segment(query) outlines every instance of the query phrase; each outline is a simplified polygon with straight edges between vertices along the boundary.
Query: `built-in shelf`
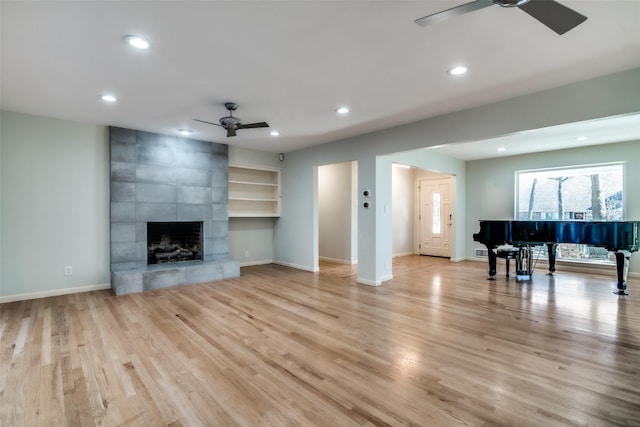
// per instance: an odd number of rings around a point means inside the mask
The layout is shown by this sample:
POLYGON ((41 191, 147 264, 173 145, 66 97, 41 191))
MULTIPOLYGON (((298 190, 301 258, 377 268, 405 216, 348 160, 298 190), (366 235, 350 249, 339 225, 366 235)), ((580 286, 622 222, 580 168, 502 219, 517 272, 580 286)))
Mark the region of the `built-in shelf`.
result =
POLYGON ((228 201, 229 217, 280 217, 280 169, 236 164, 230 164, 228 171, 229 197, 228 201))

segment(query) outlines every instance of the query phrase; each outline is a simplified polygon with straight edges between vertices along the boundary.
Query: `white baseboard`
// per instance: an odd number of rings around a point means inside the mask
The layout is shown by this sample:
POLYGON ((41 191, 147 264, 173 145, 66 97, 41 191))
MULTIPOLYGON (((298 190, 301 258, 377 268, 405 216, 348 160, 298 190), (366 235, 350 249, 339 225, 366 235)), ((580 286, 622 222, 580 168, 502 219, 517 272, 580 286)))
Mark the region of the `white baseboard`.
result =
POLYGON ((319 272, 319 268, 313 268, 306 266, 295 264, 277 260, 273 260, 273 263, 276 264, 284 266, 298 269, 311 272, 319 272))
POLYGON ((274 263, 274 261, 270 259, 268 260, 262 260, 243 262, 240 263, 240 267, 245 267, 249 266, 262 265, 270 264, 274 263))
POLYGON ((357 278, 357 283, 358 283, 370 286, 380 286, 382 283, 382 281, 365 279, 360 277, 357 278))
POLYGON ((378 286, 382 285, 383 282, 394 279, 393 278, 393 274, 388 274, 390 275, 384 276, 379 280, 372 280, 359 277, 357 279, 357 283, 358 283, 371 286, 378 286))
POLYGON ((319 257, 319 261, 323 261, 335 263, 349 265, 354 265, 358 264, 357 260, 350 260, 338 259, 327 257, 319 257))
POLYGON ((393 258, 408 256, 417 255, 412 252, 403 252, 405 253, 401 253, 393 254, 392 257, 393 258))
POLYGON ((393 275, 391 274, 390 274, 386 276, 381 276, 383 277, 379 280, 382 282, 388 281, 393 279, 393 275))
POLYGON ((111 283, 103 283, 105 284, 100 284, 76 287, 44 291, 4 296, 0 296, 0 303, 4 303, 27 300, 44 298, 63 295, 109 289, 111 288, 111 283))

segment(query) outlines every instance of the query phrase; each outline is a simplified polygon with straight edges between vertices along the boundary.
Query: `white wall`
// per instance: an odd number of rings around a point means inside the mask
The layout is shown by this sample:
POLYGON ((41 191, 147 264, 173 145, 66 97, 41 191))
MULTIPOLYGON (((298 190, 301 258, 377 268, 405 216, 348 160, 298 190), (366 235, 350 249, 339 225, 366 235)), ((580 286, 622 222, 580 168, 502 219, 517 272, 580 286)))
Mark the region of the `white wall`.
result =
POLYGON ((415 235, 414 230, 414 195, 415 191, 414 174, 414 169, 402 167, 394 163, 392 171, 392 251, 393 257, 413 254, 414 240, 415 235))
MULTIPOLYGON (((572 149, 467 162, 467 175, 466 182, 468 207, 473 205, 473 209, 468 209, 466 215, 466 256, 470 258, 475 256, 474 249, 484 247, 473 241, 472 234, 479 231, 478 221, 486 219, 514 219, 515 172, 521 170, 582 165, 611 162, 625 162, 625 188, 624 201, 626 212, 626 220, 640 221, 640 188, 637 184, 640 180, 640 141, 633 141, 572 149)), ((636 253, 631 258, 629 273, 640 274, 640 254, 636 253)))
MULTIPOLYGON (((472 254, 471 234, 477 231, 477 219, 484 217, 511 217, 513 191, 506 190, 505 182, 496 167, 484 183, 476 176, 483 164, 470 165, 467 179, 463 162, 420 148, 429 146, 494 137, 529 129, 639 111, 640 68, 621 73, 446 115, 423 121, 289 153, 283 162, 277 161, 277 154, 230 148, 230 162, 282 167, 282 215, 280 219, 256 220, 255 224, 230 224, 230 244, 240 262, 247 247, 256 257, 255 261, 269 258, 269 240, 273 235, 272 258, 283 264, 313 271, 318 269, 317 165, 358 161, 358 281, 377 285, 391 277, 392 239, 392 161, 455 175, 458 181, 470 187, 468 201, 463 184, 458 185, 456 205, 459 212, 465 212, 465 202, 469 207, 469 218, 456 226, 461 232, 456 235, 455 248, 463 253, 472 254), (362 209, 363 189, 371 190, 372 209, 362 209), (485 203, 483 211, 473 214, 481 202, 485 203), (495 198, 488 203, 488 194, 495 198)), ((0 296, 33 294, 92 286, 109 286, 109 162, 107 130, 102 126, 64 121, 2 111, 0 118, 0 252, 0 296), (63 276, 65 265, 73 265, 74 276, 63 276)), ((616 156, 635 166, 627 168, 627 182, 632 185, 640 179, 640 167, 632 160, 640 157, 637 142, 621 144, 616 156)), ((614 155, 613 146, 607 146, 591 154, 580 153, 585 162, 605 161, 614 155)), ((636 193, 627 200, 629 218, 640 219, 640 197, 636 193)), ((553 167, 556 154, 545 154, 538 162, 553 167)), ((631 271, 640 271, 638 254, 631 261, 631 271)))
POLYGON ((109 147, 106 127, 58 120, 2 111, 1 116, 1 210, 2 245, 0 296, 6 301, 8 296, 31 294, 42 296, 62 290, 71 290, 83 287, 110 287, 109 259, 109 147), (64 276, 64 266, 73 266, 73 276, 64 276))
MULTIPOLYGON (((230 257, 239 261, 241 266, 269 263, 273 261, 273 253, 274 225, 278 218, 229 218, 229 251, 230 257)), ((281 167, 282 162, 279 161, 278 154, 229 146, 229 163, 277 168, 281 167)))
MULTIPOLYGON (((392 153, 411 150, 424 151, 425 162, 437 157, 436 153, 417 149, 444 144, 485 139, 538 128, 629 113, 637 113, 640 107, 637 101, 640 96, 640 68, 619 73, 461 111, 414 123, 287 153, 283 168, 283 191, 295 204, 284 201, 282 217, 275 229, 275 258, 281 263, 315 271, 317 267, 317 219, 314 215, 316 175, 317 165, 358 160, 358 192, 359 196, 358 227, 359 232, 358 249, 358 282, 378 285, 391 277, 392 240, 390 207, 392 203, 391 178, 391 161, 407 163, 392 153), (373 208, 364 211, 361 205, 362 189, 372 189, 373 208)), ((463 215, 458 215, 456 224, 455 251, 465 252, 471 230, 465 228, 463 215)), ((463 166, 461 175, 447 168, 455 163, 441 155, 439 160, 445 160, 444 165, 415 165, 410 155, 408 164, 455 175, 459 183, 466 182, 463 166)), ((463 185, 458 185, 456 204, 458 212, 465 212, 465 197, 463 185)))
POLYGON ((345 162, 337 164, 318 166, 318 211, 319 233, 319 258, 327 260, 350 264, 357 263, 357 259, 352 258, 352 236, 353 232, 352 213, 356 208, 354 195, 355 191, 352 185, 352 177, 354 169, 354 162, 345 162))
MULTIPOLYGON (((108 131, 106 127, 2 111, 0 118, 0 237, 0 302, 83 290, 110 288, 109 253, 109 154, 108 131), (64 276, 64 268, 67 264, 73 267, 73 276, 64 276)), ((244 264, 272 262, 274 218, 233 218, 229 224, 229 243, 232 257, 244 264)), ((229 147, 229 162, 276 167, 281 166, 277 154, 229 147)))

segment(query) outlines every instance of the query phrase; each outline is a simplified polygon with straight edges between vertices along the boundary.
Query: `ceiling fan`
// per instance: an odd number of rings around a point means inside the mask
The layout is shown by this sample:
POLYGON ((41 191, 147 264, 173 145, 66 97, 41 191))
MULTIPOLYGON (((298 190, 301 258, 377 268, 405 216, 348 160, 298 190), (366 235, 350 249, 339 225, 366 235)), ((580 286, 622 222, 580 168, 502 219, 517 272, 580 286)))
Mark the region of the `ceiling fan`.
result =
POLYGON ((553 0, 478 0, 464 4, 414 20, 419 26, 425 26, 477 10, 494 5, 498 5, 504 7, 517 7, 525 12, 560 35, 565 33, 585 21, 587 18, 579 13, 553 0))
POLYGON ((233 111, 237 110, 237 104, 232 102, 225 102, 225 107, 229 112, 229 116, 226 116, 219 119, 220 124, 197 119, 193 120, 198 121, 204 123, 213 125, 220 126, 227 130, 227 137, 231 137, 236 136, 236 131, 240 129, 260 128, 269 127, 269 125, 265 122, 261 122, 244 124, 240 118, 233 116, 233 111))

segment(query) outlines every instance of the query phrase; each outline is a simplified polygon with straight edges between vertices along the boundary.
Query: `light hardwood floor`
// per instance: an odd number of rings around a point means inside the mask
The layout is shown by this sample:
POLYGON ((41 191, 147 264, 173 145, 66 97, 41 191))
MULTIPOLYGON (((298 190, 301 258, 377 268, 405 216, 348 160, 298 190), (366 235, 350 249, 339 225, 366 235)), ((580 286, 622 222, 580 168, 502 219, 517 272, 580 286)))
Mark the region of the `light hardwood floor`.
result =
POLYGON ((560 272, 553 279, 536 270, 531 284, 504 278, 504 264, 500 264, 498 281, 486 281, 486 264, 474 262, 451 263, 445 259, 411 256, 394 260, 394 279, 378 288, 355 284, 355 267, 321 264, 322 273, 314 274, 274 265, 244 267, 240 278, 118 297, 102 291, 0 305, 0 426, 285 426, 456 426, 460 425, 563 426, 640 425, 640 280, 629 279, 630 297, 613 296, 615 275, 590 275, 560 272))

